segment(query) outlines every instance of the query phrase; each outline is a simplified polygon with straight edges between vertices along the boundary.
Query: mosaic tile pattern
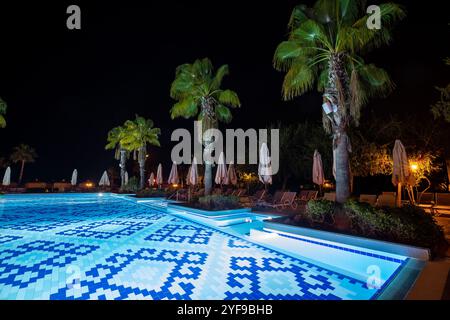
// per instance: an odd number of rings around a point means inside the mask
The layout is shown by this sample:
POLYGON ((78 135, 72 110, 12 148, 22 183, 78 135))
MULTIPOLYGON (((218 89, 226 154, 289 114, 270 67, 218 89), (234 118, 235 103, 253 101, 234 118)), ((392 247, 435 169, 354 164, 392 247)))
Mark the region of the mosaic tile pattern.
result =
POLYGON ((351 277, 252 243, 246 240, 215 229, 166 214, 147 206, 113 196, 79 195, 54 195, 42 196, 23 195, 3 198, 0 202, 0 299, 370 299, 379 294, 378 290, 368 288, 365 283, 351 277))

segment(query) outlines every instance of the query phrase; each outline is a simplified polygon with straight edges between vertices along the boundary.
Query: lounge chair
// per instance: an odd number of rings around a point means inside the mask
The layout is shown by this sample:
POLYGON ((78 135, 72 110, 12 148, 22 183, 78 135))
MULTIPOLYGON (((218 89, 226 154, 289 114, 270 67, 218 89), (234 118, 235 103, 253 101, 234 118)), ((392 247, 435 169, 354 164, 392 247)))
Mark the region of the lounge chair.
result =
POLYGON ((396 196, 393 194, 383 194, 377 197, 376 206, 379 207, 391 207, 391 208, 396 206, 396 196))
POLYGON ((363 194, 361 194, 359 198, 359 202, 371 204, 369 205, 374 206, 376 205, 377 198, 377 195, 363 194))
POLYGON ((240 197, 240 200, 241 202, 250 206, 254 206, 261 202, 263 202, 266 194, 266 190, 262 189, 255 192, 255 194, 251 196, 248 196, 240 197))
POLYGON ((296 199, 297 202, 301 205, 306 205, 310 200, 314 200, 317 198, 318 192, 319 191, 311 190, 301 190, 296 199))
POLYGON ((322 199, 325 200, 330 201, 334 201, 332 202, 336 201, 336 194, 335 192, 331 192, 329 193, 325 193, 322 199))
POLYGON ((436 204, 435 195, 434 193, 424 193, 422 194, 421 194, 419 200, 418 198, 417 204, 418 206, 426 210, 428 210, 432 213, 434 213, 434 209, 433 208, 435 205, 436 204))
POLYGON ((435 205, 432 207, 432 211, 435 215, 439 215, 443 212, 441 211, 450 211, 450 193, 436 193, 436 201, 435 205))
POLYGON ((277 207, 282 207, 280 208, 285 209, 289 207, 294 210, 297 209, 298 206, 296 201, 296 197, 297 193, 295 192, 286 192, 279 206, 277 207))
POLYGON ((258 206, 267 207, 276 208, 283 202, 286 192, 280 191, 276 191, 271 201, 262 201, 257 204, 258 206))

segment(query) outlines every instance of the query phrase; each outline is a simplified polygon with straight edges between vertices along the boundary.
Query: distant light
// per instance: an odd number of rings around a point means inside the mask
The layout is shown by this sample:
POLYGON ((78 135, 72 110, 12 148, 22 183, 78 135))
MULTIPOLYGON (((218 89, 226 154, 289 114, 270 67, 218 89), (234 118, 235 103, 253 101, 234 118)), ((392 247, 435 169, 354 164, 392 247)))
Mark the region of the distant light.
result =
POLYGON ((89 182, 90 183, 86 183, 86 187, 90 188, 91 186, 92 188, 93 184, 89 182))
POLYGON ((415 172, 418 170, 418 164, 416 163, 412 163, 410 166, 412 171, 415 172))
POLYGON ((173 184, 173 187, 176 188, 178 187, 178 184, 173 184))
POLYGON ((105 195, 102 193, 98 193, 99 198, 100 197, 103 197, 105 195))

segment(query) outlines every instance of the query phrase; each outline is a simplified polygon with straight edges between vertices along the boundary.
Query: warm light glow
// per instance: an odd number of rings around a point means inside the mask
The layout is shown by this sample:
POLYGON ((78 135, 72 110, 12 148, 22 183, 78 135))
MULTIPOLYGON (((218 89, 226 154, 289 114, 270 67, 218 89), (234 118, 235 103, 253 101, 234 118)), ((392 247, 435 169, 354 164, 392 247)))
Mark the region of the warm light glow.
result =
POLYGON ((417 171, 419 166, 418 165, 417 163, 411 163, 411 164, 410 166, 412 171, 415 172, 417 171))
POLYGON ((90 188, 91 187, 94 185, 91 183, 86 183, 86 187, 90 188))
POLYGON ((173 187, 176 188, 178 187, 178 184, 173 184, 173 187))

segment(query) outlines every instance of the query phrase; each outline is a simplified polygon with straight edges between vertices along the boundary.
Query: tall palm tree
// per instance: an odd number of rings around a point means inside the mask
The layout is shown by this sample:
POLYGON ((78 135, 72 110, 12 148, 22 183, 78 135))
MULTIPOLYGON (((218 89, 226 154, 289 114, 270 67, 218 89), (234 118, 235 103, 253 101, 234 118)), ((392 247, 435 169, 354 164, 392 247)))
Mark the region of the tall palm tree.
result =
POLYGON ((5 112, 6 114, 7 105, 0 97, 0 128, 2 128, 6 127, 6 120, 4 116, 5 112))
POLYGON ((22 181, 24 170, 25 163, 31 163, 35 161, 35 158, 37 158, 37 154, 34 148, 30 147, 30 146, 25 144, 21 144, 18 146, 14 147, 13 151, 10 157, 12 162, 16 163, 20 162, 21 164, 21 168, 19 178, 19 185, 22 181))
POLYGON ((124 137, 126 131, 124 126, 119 126, 109 130, 107 138, 108 143, 104 148, 108 150, 115 149, 115 159, 120 161, 119 162, 121 182, 121 186, 122 188, 125 184, 126 161, 129 154, 129 150, 126 150, 121 143, 121 141, 124 137))
MULTIPOLYGON (((240 107, 240 101, 236 92, 231 90, 221 89, 223 77, 229 74, 229 69, 228 65, 223 65, 215 71, 211 62, 207 57, 203 59, 197 59, 193 64, 184 64, 177 67, 175 78, 171 86, 170 95, 173 99, 177 101, 170 110, 172 119, 179 117, 189 118, 196 117, 202 122, 203 132, 205 132, 209 129, 218 127, 219 122, 229 123, 232 119, 232 115, 229 108, 240 107)), ((210 195, 212 188, 212 163, 205 160, 205 194, 210 195)), ((203 135, 203 145, 207 151, 212 152, 212 137, 203 135)))
POLYGON ((381 29, 368 29, 367 22, 371 18, 366 12, 366 0, 318 0, 312 8, 301 5, 295 7, 290 18, 288 40, 279 44, 274 55, 274 66, 277 70, 286 72, 282 89, 284 100, 290 100, 312 89, 316 83, 318 92, 323 92, 323 124, 326 131, 332 133, 336 175, 336 200, 341 203, 345 202, 350 194, 350 179, 349 154, 351 147, 347 132, 350 125, 358 125, 361 108, 371 97, 387 95, 394 87, 386 71, 364 61, 361 55, 373 49, 389 43, 392 39, 392 29, 396 22, 404 18, 405 13, 399 5, 392 3, 380 4, 381 29))
POLYGON ((140 189, 144 188, 145 182, 145 163, 147 156, 147 145, 151 145, 160 146, 159 137, 161 130, 158 128, 153 128, 154 124, 152 120, 141 117, 136 115, 136 119, 125 121, 124 128, 125 131, 120 143, 124 149, 133 152, 133 156, 135 160, 137 159, 139 164, 140 178, 140 189))

